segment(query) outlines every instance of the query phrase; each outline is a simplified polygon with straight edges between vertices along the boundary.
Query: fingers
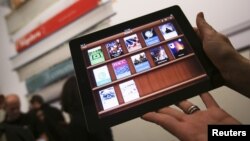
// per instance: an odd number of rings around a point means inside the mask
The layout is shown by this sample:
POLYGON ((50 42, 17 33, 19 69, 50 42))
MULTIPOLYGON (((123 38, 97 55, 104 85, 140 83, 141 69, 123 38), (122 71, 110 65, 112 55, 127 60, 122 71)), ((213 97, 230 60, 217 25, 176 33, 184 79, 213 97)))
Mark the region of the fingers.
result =
POLYGON ((170 107, 165 107, 167 108, 163 108, 157 111, 160 113, 166 114, 171 116, 177 119, 177 120, 181 120, 183 117, 184 116, 186 115, 182 112, 170 107))
POLYGON ((208 24, 204 18, 204 14, 201 12, 199 13, 198 14, 196 20, 197 27, 199 31, 200 35, 201 38, 204 39, 208 37, 213 35, 213 34, 217 32, 208 24))
POLYGON ((211 94, 207 92, 208 93, 204 93, 200 95, 201 98, 203 102, 207 108, 215 107, 219 107, 219 106, 212 96, 211 95, 211 94))
POLYGON ((193 105, 195 105, 190 102, 186 100, 180 102, 176 105, 186 113, 188 113, 188 109, 193 105))
MULTIPOLYGON (((206 107, 207 108, 216 107, 220 107, 218 104, 211 95, 211 94, 207 92, 200 95, 200 96, 202 100, 206 107)), ((186 113, 188 113, 188 109, 193 105, 192 103, 186 100, 180 102, 176 105, 186 113)))
POLYGON ((142 116, 142 120, 143 118, 144 120, 152 122, 161 126, 172 133, 177 132, 177 130, 178 130, 180 126, 180 122, 178 120, 171 116, 166 114, 153 112, 149 112, 151 113, 148 113, 142 116))

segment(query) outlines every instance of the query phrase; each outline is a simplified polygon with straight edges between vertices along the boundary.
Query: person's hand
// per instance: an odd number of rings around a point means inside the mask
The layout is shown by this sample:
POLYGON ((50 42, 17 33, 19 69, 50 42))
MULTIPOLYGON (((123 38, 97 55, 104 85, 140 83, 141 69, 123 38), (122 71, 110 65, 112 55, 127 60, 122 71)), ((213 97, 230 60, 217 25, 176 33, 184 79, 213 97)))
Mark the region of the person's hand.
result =
POLYGON ((232 88, 250 98, 250 88, 248 85, 250 82, 250 61, 241 56, 234 48, 228 38, 220 33, 219 33, 212 27, 208 24, 204 18, 204 17, 203 13, 199 13, 196 19, 197 29, 196 31, 198 35, 201 39, 202 40, 203 48, 205 52, 209 58, 218 69, 221 73, 224 79, 225 79, 226 85, 232 88))
POLYGON ((230 71, 231 70, 227 69, 235 65, 234 63, 239 60, 240 56, 235 50, 228 38, 222 34, 218 32, 205 21, 203 13, 200 12, 197 16, 196 21, 197 26, 197 30, 196 30, 199 37, 201 38, 204 50, 207 55, 214 64, 221 72, 225 79, 230 76, 230 71))
POLYGON ((189 108, 189 107, 193 105, 192 103, 188 101, 184 101, 180 102, 177 106, 185 112, 181 111, 171 107, 166 107, 157 111, 158 112, 150 112, 142 116, 143 119, 157 124, 161 126, 168 131, 174 135, 178 138, 183 141, 206 141, 207 139, 207 125, 210 124, 240 124, 240 122, 235 119, 227 113, 220 108, 219 106, 209 93, 207 93, 200 95, 200 96, 205 105, 207 109, 205 110, 198 110, 191 114, 186 114, 189 108))

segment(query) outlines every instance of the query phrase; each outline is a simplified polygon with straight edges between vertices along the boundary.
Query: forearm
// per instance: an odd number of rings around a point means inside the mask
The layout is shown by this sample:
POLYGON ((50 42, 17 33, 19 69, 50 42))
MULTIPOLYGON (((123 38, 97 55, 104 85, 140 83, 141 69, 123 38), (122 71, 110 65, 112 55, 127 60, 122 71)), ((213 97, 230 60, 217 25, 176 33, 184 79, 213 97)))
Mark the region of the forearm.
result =
POLYGON ((226 82, 226 85, 242 94, 247 97, 250 98, 250 60, 246 59, 241 56, 239 56, 236 62, 231 65, 233 65, 231 69, 230 74, 225 78, 226 82))

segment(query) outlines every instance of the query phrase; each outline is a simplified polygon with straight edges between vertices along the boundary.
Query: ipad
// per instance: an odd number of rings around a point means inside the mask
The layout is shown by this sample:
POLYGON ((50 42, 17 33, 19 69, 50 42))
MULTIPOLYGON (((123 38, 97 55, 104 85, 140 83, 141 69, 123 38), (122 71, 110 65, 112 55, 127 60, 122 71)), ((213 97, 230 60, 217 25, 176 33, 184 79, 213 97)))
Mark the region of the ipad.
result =
POLYGON ((179 6, 173 6, 111 27, 80 37, 70 41, 70 48, 78 84, 78 86, 85 116, 86 123, 89 131, 94 132, 102 128, 113 126, 140 116, 148 112, 173 104, 201 93, 221 86, 223 83, 222 77, 218 71, 205 55, 202 48, 202 44, 179 6))

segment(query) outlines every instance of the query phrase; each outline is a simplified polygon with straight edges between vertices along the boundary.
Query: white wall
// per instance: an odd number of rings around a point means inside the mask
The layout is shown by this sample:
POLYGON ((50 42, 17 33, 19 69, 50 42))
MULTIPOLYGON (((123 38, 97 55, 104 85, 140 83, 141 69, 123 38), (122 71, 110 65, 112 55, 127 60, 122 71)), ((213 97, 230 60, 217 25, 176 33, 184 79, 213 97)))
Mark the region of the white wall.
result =
MULTIPOLYGON (((178 4, 181 7, 193 26, 195 26, 195 21, 196 15, 199 11, 203 11, 208 22, 219 31, 223 31, 240 23, 250 19, 249 14, 250 4, 250 0, 243 0, 239 1, 233 0, 205 0, 201 1, 193 0, 178 0, 180 1, 172 0, 115 0, 114 9, 118 12, 116 16, 112 18, 111 23, 114 24, 118 23, 167 7, 178 4)), ((8 94, 14 92, 20 95, 22 102, 22 110, 26 111, 28 107, 24 94, 27 92, 23 83, 18 80, 16 73, 11 70, 11 65, 9 59, 9 57, 15 54, 14 46, 9 41, 5 25, 2 16, 5 12, 0 7, 0 67, 1 65, 0 74, 0 93, 8 94)), ((144 121, 139 118, 136 119, 111 128, 113 129, 114 137, 116 141, 157 141, 166 140, 173 141, 177 139, 167 132, 158 126, 144 121)), ((242 110, 243 109, 250 106, 250 100, 225 87, 211 92, 221 106, 223 108, 242 122, 246 124, 250 124, 250 111, 242 110)), ((246 33, 232 37, 233 43, 236 47, 249 44, 249 31, 246 31, 246 33)), ((199 96, 191 99, 193 103, 197 103, 201 108, 203 104, 199 98, 199 96)))
POLYGON ((4 18, 4 15, 9 12, 9 10, 2 7, 0 7, 0 67, 0 93, 6 94, 15 93, 19 95, 21 100, 21 110, 25 112, 28 110, 28 103, 26 98, 25 95, 27 92, 24 83, 19 81, 18 75, 10 68, 12 68, 11 63, 9 60, 10 56, 12 56, 16 53, 14 45, 10 42, 6 25, 4 18))

